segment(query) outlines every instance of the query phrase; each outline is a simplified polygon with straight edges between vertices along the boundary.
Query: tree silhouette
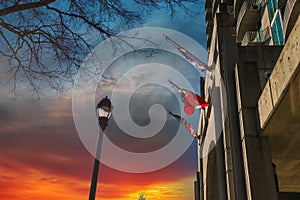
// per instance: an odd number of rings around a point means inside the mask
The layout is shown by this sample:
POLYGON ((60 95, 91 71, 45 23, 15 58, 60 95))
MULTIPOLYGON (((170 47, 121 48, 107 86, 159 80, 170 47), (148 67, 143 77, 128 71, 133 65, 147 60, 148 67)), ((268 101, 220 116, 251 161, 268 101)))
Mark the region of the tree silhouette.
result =
POLYGON ((108 38, 115 34, 120 30, 128 29, 143 22, 143 17, 146 13, 150 14, 154 9, 168 9, 171 16, 175 14, 178 8, 182 9, 187 13, 193 14, 186 5, 187 2, 193 2, 197 0, 133 0, 132 6, 125 3, 128 1, 112 0, 66 0, 62 1, 54 0, 0 0, 0 52, 3 69, 13 83, 15 90, 20 80, 26 81, 37 93, 45 84, 57 90, 62 89, 62 81, 71 81, 80 66, 81 62, 93 47, 93 42, 89 35, 91 32, 101 40, 108 38))
POLYGON ((144 193, 142 193, 139 195, 139 199, 137 200, 146 200, 146 197, 144 193))

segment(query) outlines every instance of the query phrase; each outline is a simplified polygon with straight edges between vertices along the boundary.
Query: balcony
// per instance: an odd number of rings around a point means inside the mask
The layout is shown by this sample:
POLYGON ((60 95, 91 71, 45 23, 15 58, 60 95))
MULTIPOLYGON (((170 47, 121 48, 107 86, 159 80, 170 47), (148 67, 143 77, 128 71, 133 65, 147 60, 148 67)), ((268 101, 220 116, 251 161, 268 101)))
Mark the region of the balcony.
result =
POLYGON ((283 18, 283 30, 285 37, 285 39, 287 39, 298 17, 300 13, 300 0, 288 0, 286 6, 283 18))
POLYGON ((255 0, 245 0, 240 10, 237 21, 237 26, 236 24, 237 30, 237 41, 238 43, 242 42, 244 36, 247 31, 253 31, 257 30, 257 25, 260 19, 259 13, 260 9, 260 3, 259 3, 255 0))
POLYGON ((265 42, 272 37, 270 35, 270 31, 269 27, 268 27, 261 31, 247 31, 244 36, 242 41, 241 46, 254 46, 265 45, 265 42))
POLYGON ((300 51, 300 43, 295 42, 299 40, 300 18, 299 17, 286 42, 280 55, 260 97, 258 103, 258 110, 261 129, 262 130, 261 135, 269 137, 269 142, 271 149, 272 159, 276 166, 279 183, 280 192, 300 192, 300 153, 299 149, 300 137, 300 97, 299 93, 300 89, 300 59, 299 55, 300 51))
POLYGON ((234 16, 237 17, 241 8, 242 5, 244 1, 242 0, 234 0, 234 16))

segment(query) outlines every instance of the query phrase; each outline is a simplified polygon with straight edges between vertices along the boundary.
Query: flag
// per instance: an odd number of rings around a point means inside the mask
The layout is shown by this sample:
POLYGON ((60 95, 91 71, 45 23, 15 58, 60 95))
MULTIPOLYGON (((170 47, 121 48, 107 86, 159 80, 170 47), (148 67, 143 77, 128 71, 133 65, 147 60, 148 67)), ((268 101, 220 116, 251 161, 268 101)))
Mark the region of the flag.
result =
POLYGON ((189 122, 182 117, 178 115, 171 113, 173 112, 168 111, 169 113, 170 114, 175 118, 182 124, 184 125, 186 129, 189 133, 190 134, 195 138, 198 139, 200 139, 200 135, 197 134, 195 130, 189 122))
POLYGON ((168 80, 170 83, 171 84, 179 90, 179 94, 181 95, 181 98, 184 103, 184 110, 187 115, 191 115, 193 114, 195 109, 200 108, 204 108, 208 106, 209 104, 200 96, 186 89, 179 88, 176 84, 169 80, 168 80))
POLYGON ((204 108, 208 106, 209 105, 203 98, 196 94, 186 89, 180 89, 179 92, 181 95, 183 99, 184 105, 184 110, 187 115, 192 115, 194 112, 195 108, 204 108))
POLYGON ((165 39, 172 45, 183 55, 186 60, 190 62, 190 63, 201 71, 207 71, 205 70, 212 71, 212 67, 208 65, 201 61, 197 58, 191 53, 187 50, 182 47, 174 41, 169 37, 165 35, 164 34, 165 39))

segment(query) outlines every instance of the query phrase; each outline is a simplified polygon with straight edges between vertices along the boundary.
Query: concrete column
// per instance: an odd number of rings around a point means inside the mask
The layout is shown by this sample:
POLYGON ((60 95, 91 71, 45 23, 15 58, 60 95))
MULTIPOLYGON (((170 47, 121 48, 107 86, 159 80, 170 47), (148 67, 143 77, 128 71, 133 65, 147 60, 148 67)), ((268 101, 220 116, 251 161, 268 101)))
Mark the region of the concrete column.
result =
POLYGON ((196 189, 197 193, 195 195, 195 200, 202 200, 200 198, 201 192, 200 188, 201 182, 201 173, 198 171, 196 174, 195 188, 196 186, 197 190, 196 189))
POLYGON ((199 188, 200 186, 199 191, 199 198, 200 200, 204 200, 204 187, 203 172, 203 160, 204 159, 200 158, 200 162, 199 169, 200 167, 199 172, 199 188))
MULTIPOLYGON (((235 37, 228 36, 223 38, 223 60, 224 64, 223 68, 224 72, 224 79, 226 90, 227 103, 228 123, 229 131, 225 133, 230 140, 231 162, 228 166, 232 165, 233 185, 234 195, 231 195, 230 199, 241 200, 246 199, 245 182, 242 149, 241 142, 240 138, 241 138, 239 130, 237 103, 234 72, 234 69, 236 61, 236 41, 235 37)), ((231 184, 228 181, 227 184, 231 184)))
POLYGON ((228 123, 228 116, 225 120, 223 138, 224 148, 225 156, 224 160, 225 164, 226 177, 227 195, 227 199, 230 200, 234 200, 234 184, 233 179, 232 164, 232 160, 230 144, 230 135, 229 133, 230 131, 228 123))
POLYGON ((199 181, 197 180, 195 181, 194 182, 194 192, 195 200, 200 200, 200 192, 199 181))
POLYGON ((261 91, 260 83, 257 64, 254 62, 240 62, 236 64, 235 72, 238 109, 240 125, 241 138, 243 153, 243 157, 245 174, 247 197, 248 200, 263 200, 268 199, 277 200, 277 194, 275 180, 273 171, 272 160, 267 138, 259 136, 259 127, 257 113, 257 104, 261 91))
POLYGON ((218 140, 216 144, 216 157, 217 171, 218 177, 219 195, 219 200, 227 200, 226 185, 225 167, 224 150, 224 146, 222 137, 223 133, 218 140))
POLYGON ((227 189, 226 185, 226 180, 225 157, 224 147, 223 138, 223 134, 222 127, 223 129, 222 123, 223 125, 222 117, 221 98, 221 87, 213 87, 216 91, 213 96, 214 99, 218 99, 218 101, 214 101, 214 119, 215 130, 216 144, 215 149, 216 147, 216 162, 218 181, 218 186, 219 200, 225 200, 227 199, 227 195, 226 190, 227 189))
POLYGON ((277 200, 277 194, 272 164, 271 155, 269 148, 268 139, 267 137, 256 137, 246 136, 242 141, 245 170, 246 185, 248 200, 264 200, 268 199, 277 200))

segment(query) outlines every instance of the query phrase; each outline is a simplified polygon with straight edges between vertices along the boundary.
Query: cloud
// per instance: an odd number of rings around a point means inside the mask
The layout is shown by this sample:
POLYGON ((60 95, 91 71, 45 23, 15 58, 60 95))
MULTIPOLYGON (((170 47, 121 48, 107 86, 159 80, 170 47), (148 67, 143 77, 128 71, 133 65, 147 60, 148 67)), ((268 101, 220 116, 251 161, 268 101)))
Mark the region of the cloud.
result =
POLYGON ((137 199, 140 193, 144 193, 147 198, 152 200, 171 199, 185 200, 189 200, 193 198, 193 182, 192 178, 187 178, 178 183, 174 182, 164 183, 145 185, 136 185, 125 187, 119 186, 121 187, 116 187, 116 185, 104 184, 100 184, 99 198, 100 197, 107 200, 114 199, 124 200, 137 199), (108 191, 115 191, 112 193, 108 191))
MULTIPOLYGON (((75 199, 81 199, 86 198, 88 194, 93 165, 93 158, 84 147, 78 136, 71 115, 71 106, 70 99, 53 99, 43 103, 42 114, 46 120, 42 123, 39 120, 42 112, 32 104, 32 101, 24 100, 8 101, 1 105, 6 105, 1 113, 2 118, 7 118, 6 122, 1 121, 0 136, 0 198, 8 200, 17 199, 38 199, 40 198, 54 200, 70 198, 75 199), (18 113, 17 122, 14 122, 14 112, 18 113)), ((196 170, 195 155, 195 146, 191 146, 187 152, 179 159, 168 167, 154 172, 142 174, 124 173, 101 164, 99 178, 99 188, 98 195, 103 199, 129 199, 143 190, 154 197, 154 190, 158 190, 161 195, 171 196, 172 184, 183 181, 188 177, 193 178, 196 170), (171 185, 168 190, 158 189, 162 185, 171 185)), ((157 142, 163 145, 159 139, 155 139, 150 142, 142 144, 153 145, 152 142, 157 142)), ((124 139, 125 146, 131 144, 124 139)))
POLYGON ((62 176, 53 175, 37 169, 16 165, 16 163, 11 163, 16 167, 12 168, 3 167, 3 165, 0 165, 0 198, 7 200, 13 200, 17 199, 24 200, 38 199, 53 200, 65 199, 69 198, 77 200, 81 199, 86 198, 86 194, 82 189, 86 190, 88 186, 88 182, 62 176), (14 168, 19 168, 19 170, 15 170, 14 168))
MULTIPOLYGON (((77 134, 72 117, 71 100, 54 98, 40 101, 35 101, 27 97, 15 98, 10 91, 11 87, 2 85, 8 79, 7 74, 1 74, 5 71, 0 67, 0 199, 11 200, 30 200, 34 199, 53 200, 71 199, 75 200, 86 199, 88 195, 93 165, 93 158, 84 147, 77 134)), ((132 174, 120 172, 103 165, 100 166, 99 185, 97 194, 100 199, 115 200, 123 200, 136 199, 139 192, 144 192, 149 199, 156 200, 166 199, 179 200, 188 200, 193 199, 193 178, 196 170, 195 145, 194 143, 182 157, 169 166, 158 171, 144 174, 132 174)), ((175 70, 182 70, 186 79, 198 81, 198 73, 190 66, 190 71, 183 67, 189 63, 180 58, 172 59, 173 57, 163 54, 154 59, 150 56, 146 62, 142 57, 134 60, 130 58, 131 62, 125 62, 121 58, 119 68, 111 68, 107 75, 112 74, 106 82, 109 87, 100 88, 106 93, 112 90, 112 85, 130 68, 144 63, 155 62, 173 66, 175 70)), ((194 16, 191 23, 186 17, 180 17, 183 13, 173 22, 163 16, 169 15, 164 10, 155 11, 152 17, 146 16, 146 24, 167 27, 184 32, 197 38, 203 33, 204 21, 198 27, 200 15, 194 16)), ((137 145, 129 138, 121 137, 123 146, 133 150, 137 147, 139 151, 147 151, 161 147, 173 137, 167 129, 157 136, 143 142, 139 141, 137 145)), ((149 70, 138 73, 127 83, 133 87, 144 78, 151 75, 165 79, 166 73, 155 73, 150 67, 149 70)), ((28 95, 28 87, 20 82, 17 91, 23 95, 28 95)), ((138 90, 136 93, 151 96, 154 92, 152 87, 142 90, 138 90)), ((205 46, 205 33, 201 37, 201 41, 205 46)), ((202 3, 199 7, 192 5, 194 9, 204 8, 202 3)), ((132 109, 132 113, 139 113, 138 109, 132 109)), ((144 121, 136 115, 136 120, 141 120, 142 126, 144 121)), ((129 88, 121 88, 123 92, 127 92, 129 88)), ((117 130, 112 130, 112 134, 118 134, 117 130)), ((49 88, 44 92, 49 95, 49 88)), ((142 101, 137 108, 142 108, 142 101)), ((103 96, 100 92, 97 97, 103 96)), ((85 102, 81 104, 83 108, 85 102)))

